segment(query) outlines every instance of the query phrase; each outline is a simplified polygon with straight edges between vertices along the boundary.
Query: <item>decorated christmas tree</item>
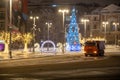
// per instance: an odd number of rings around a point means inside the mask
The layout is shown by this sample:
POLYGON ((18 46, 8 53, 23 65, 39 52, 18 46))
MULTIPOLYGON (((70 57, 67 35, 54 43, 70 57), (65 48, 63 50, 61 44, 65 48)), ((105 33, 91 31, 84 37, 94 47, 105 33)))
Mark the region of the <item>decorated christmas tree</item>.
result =
POLYGON ((76 19, 76 11, 74 7, 72 10, 72 14, 70 22, 68 32, 67 30, 66 38, 67 42, 66 49, 68 51, 80 51, 81 50, 81 46, 79 40, 79 33, 78 29, 79 31, 78 26, 76 19))

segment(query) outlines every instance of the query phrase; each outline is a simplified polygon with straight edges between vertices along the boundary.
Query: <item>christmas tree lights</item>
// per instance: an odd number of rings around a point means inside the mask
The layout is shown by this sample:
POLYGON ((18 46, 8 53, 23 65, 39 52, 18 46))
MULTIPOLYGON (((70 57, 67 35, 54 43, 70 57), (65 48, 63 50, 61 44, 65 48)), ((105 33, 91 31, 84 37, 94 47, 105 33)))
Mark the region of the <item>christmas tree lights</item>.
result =
POLYGON ((76 16, 75 12, 76 14, 75 8, 73 8, 72 13, 71 19, 70 22, 68 31, 66 35, 67 45, 66 46, 66 50, 69 51, 80 51, 81 50, 81 46, 79 40, 79 30, 78 32, 79 28, 78 30, 78 25, 76 21, 76 16))

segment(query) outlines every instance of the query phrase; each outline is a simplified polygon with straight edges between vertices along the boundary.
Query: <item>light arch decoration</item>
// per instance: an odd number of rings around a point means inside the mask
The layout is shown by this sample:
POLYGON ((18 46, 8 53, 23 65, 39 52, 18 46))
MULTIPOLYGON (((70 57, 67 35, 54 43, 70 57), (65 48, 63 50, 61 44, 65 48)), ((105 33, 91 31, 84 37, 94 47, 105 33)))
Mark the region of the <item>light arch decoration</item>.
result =
POLYGON ((49 40, 47 40, 43 42, 41 46, 41 52, 54 53, 56 53, 56 47, 53 41, 49 40), (51 43, 53 46, 53 50, 48 51, 43 49, 45 44, 47 43, 51 43))

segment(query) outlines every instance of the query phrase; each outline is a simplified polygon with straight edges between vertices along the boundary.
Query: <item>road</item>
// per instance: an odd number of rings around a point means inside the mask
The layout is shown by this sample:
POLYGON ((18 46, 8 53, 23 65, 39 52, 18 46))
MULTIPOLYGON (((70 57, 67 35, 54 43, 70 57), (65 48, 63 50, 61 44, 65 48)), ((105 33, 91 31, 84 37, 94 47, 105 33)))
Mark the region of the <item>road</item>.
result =
POLYGON ((120 80, 120 65, 119 60, 120 62, 120 56, 118 55, 111 55, 103 57, 86 57, 78 55, 66 55, 62 56, 49 56, 37 58, 30 59, 14 60, 4 61, 0 62, 0 80, 120 80))

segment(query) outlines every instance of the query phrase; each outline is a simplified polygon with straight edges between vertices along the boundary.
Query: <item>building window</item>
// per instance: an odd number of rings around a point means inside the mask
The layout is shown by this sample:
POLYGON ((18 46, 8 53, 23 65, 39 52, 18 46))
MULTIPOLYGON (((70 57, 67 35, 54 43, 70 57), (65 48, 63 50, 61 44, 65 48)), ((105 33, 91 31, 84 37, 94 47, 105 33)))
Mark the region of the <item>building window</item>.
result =
POLYGON ((106 20, 106 16, 104 15, 102 15, 102 19, 100 20, 105 21, 106 20))
POLYGON ((94 24, 93 29, 97 29, 97 25, 95 25, 94 24))
POLYGON ((0 20, 4 20, 5 18, 5 13, 4 12, 0 12, 0 20))
POLYGON ((5 6, 5 0, 0 0, 0 8, 4 8, 5 6))
POLYGON ((94 21, 98 20, 96 19, 98 18, 94 17, 94 21))

